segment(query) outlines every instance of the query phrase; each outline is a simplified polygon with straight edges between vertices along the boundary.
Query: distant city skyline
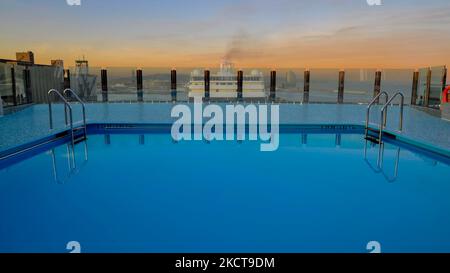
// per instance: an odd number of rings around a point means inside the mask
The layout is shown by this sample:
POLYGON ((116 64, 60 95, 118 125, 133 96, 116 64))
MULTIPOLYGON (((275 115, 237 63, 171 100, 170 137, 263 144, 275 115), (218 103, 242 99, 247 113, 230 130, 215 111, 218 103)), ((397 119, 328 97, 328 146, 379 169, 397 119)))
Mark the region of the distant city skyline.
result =
POLYGON ((0 58, 14 59, 16 51, 34 51, 36 63, 50 64, 50 60, 63 59, 65 66, 73 66, 76 59, 86 57, 92 67, 217 67, 222 58, 227 57, 239 67, 290 68, 412 68, 450 64, 450 0, 384 0, 382 6, 369 6, 366 0, 320 0, 310 1, 288 0, 274 0, 184 1, 180 0, 128 1, 111 0, 105 1, 83 0, 81 6, 68 6, 65 0, 8 0, 0 2, 0 29, 2 36, 0 47, 0 58))

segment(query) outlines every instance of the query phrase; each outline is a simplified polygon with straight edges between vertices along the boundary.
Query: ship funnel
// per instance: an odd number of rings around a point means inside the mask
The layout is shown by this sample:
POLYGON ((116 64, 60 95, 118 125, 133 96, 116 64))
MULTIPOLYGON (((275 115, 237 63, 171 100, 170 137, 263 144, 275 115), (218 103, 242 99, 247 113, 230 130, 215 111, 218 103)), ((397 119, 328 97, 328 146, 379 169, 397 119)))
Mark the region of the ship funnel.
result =
POLYGON ((220 70, 219 74, 224 75, 232 75, 234 72, 234 67, 233 63, 225 59, 222 59, 220 66, 220 70))

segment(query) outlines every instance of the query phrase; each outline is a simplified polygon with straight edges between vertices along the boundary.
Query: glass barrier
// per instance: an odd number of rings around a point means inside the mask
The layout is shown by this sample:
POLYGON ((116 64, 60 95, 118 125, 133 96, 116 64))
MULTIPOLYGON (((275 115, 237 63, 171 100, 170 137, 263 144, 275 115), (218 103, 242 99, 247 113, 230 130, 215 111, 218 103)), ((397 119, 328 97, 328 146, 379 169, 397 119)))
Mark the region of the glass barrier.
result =
POLYGON ((443 81, 444 77, 444 73, 446 72, 445 66, 439 66, 435 67, 431 67, 431 83, 430 88, 429 105, 430 107, 439 108, 439 106, 441 102, 441 98, 442 92, 445 87, 445 83, 443 81))
POLYGON ((310 69, 310 86, 309 103, 337 103, 338 91, 338 85, 339 69, 310 69))
MULTIPOLYGON (((168 102, 172 101, 171 74, 171 68, 143 68, 143 102, 168 102)), ((189 71, 184 69, 176 69, 176 101, 187 101, 187 85, 189 81, 189 71)))
POLYGON ((444 78, 444 74, 446 71, 445 66, 436 66, 438 67, 424 68, 419 69, 419 74, 418 95, 417 104, 423 106, 435 108, 439 108, 441 101, 441 97, 442 93, 445 83, 443 82, 444 78), (431 76, 429 90, 428 99, 427 101, 428 79, 428 74, 431 70, 431 76))
MULTIPOLYGON (((142 99, 138 90, 137 67, 107 67, 107 101, 131 103, 140 102, 172 102, 171 67, 158 68, 141 67, 142 73, 142 99)), ((305 69, 301 68, 276 69, 276 86, 275 101, 282 103, 338 103, 339 69, 310 69, 309 93, 304 93, 305 79, 305 69)), ((375 69, 356 68, 345 70, 345 76, 343 98, 343 103, 368 103, 374 97, 375 81, 375 69)), ((84 100, 90 102, 104 102, 100 67, 86 67, 78 66, 70 68, 70 86, 84 100)), ((230 67, 214 67, 208 69, 210 73, 210 102, 236 101, 238 95, 237 90, 237 73, 238 69, 230 67)), ((243 73, 243 100, 249 102, 265 102, 270 99, 271 79, 270 69, 264 68, 244 68, 243 73)), ((205 97, 204 84, 204 74, 205 68, 177 68, 176 73, 176 100, 181 102, 192 101, 195 96, 205 97)), ((405 103, 409 104, 411 100, 411 94, 413 74, 413 69, 383 69, 380 89, 392 95, 397 92, 402 92, 405 96, 405 103)), ((430 99, 439 98, 440 93, 434 90, 435 83, 443 72, 442 67, 432 69, 433 78, 430 99)), ((419 75, 418 102, 423 98, 423 93, 426 82, 426 70, 421 70, 419 75)), ((0 80, 5 85, 8 80, 8 74, 3 65, 0 80)), ((19 76, 16 85, 20 95, 23 91, 23 79, 19 76)), ((65 81, 55 72, 53 86, 65 81)), ((7 95, 7 88, 1 92, 7 95)), ((33 76, 42 78, 41 74, 33 76)), ((36 98, 37 103, 43 100, 36 98)))
POLYGON ((3 101, 3 105, 6 106, 14 105, 13 92, 12 88, 11 71, 11 65, 4 63, 0 63, 0 95, 3 101))
MULTIPOLYGON (((299 103, 303 102, 304 76, 304 69, 299 68, 291 69, 277 69, 276 86, 276 95, 277 101, 284 102, 292 102, 299 103)), ((270 87, 270 75, 268 74, 267 78, 267 82, 266 86, 270 87)), ((268 88, 267 93, 269 94, 270 90, 268 88)))
POLYGON ((375 77, 376 69, 366 69, 363 68, 359 69, 346 69, 345 72, 344 97, 344 103, 369 103, 372 99, 374 95, 375 83, 375 77))
POLYGON ((5 63, 0 63, 0 95, 2 98, 4 106, 13 106, 25 104, 31 102, 31 95, 30 76, 29 71, 27 66, 5 63), (13 87, 13 82, 15 83, 13 87), (28 82, 25 80, 28 79, 28 82))
POLYGON ((83 101, 90 102, 102 102, 101 85, 101 67, 89 67, 86 62, 80 60, 76 67, 69 67, 70 75, 70 87, 83 101))
POLYGON ((31 101, 35 103, 47 103, 47 94, 50 89, 55 89, 61 92, 63 91, 63 87, 64 77, 63 68, 55 66, 29 66, 28 68, 30 72, 30 85, 31 101))
POLYGON ((26 67, 21 65, 16 65, 14 66, 15 72, 15 85, 16 85, 15 89, 16 97, 16 105, 19 105, 27 103, 27 93, 25 87, 25 79, 24 70, 26 70, 26 67))
POLYGON ((411 101, 412 87, 414 69, 385 69, 382 71, 381 90, 387 92, 390 97, 396 93, 399 92, 403 93, 405 97, 404 103, 409 105, 411 101))

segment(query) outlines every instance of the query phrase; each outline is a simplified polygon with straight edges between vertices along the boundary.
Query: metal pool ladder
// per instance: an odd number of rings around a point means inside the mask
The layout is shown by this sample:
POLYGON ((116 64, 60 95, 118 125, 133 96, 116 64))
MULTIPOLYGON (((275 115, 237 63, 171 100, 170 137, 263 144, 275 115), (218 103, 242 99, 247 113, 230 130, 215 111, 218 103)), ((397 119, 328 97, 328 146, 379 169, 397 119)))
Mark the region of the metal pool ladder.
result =
POLYGON ((386 92, 382 92, 376 96, 369 104, 367 108, 366 116, 365 131, 365 139, 380 144, 382 143, 382 139, 383 131, 386 126, 387 118, 387 113, 388 107, 398 95, 401 97, 400 107, 399 128, 398 130, 401 132, 403 127, 403 119, 404 99, 404 95, 399 91, 390 98, 386 92), (383 93, 386 97, 386 103, 382 107, 380 111, 381 114, 380 119, 380 124, 378 130, 373 129, 369 127, 370 110, 373 105, 379 98, 383 93), (369 135, 369 130, 377 133, 378 137, 369 135))
POLYGON ((83 126, 78 127, 74 129, 73 122, 73 113, 72 108, 69 102, 55 89, 49 90, 47 95, 49 111, 49 119, 50 129, 53 129, 53 121, 52 104, 51 95, 55 93, 64 104, 64 108, 65 122, 66 126, 70 124, 71 143, 73 147, 77 143, 87 139, 86 126, 85 105, 81 100, 72 90, 68 89, 64 90, 64 93, 71 92, 75 95, 76 99, 82 104, 83 114, 83 126), (75 138, 75 132, 80 131, 78 130, 83 130, 83 134, 80 138, 75 138), (67 114, 67 108, 69 111, 69 120, 67 114))
POLYGON ((71 138, 72 147, 74 144, 74 138, 73 121, 72 108, 66 99, 55 89, 50 89, 52 90, 49 90, 47 95, 49 111, 49 119, 50 129, 53 129, 53 125, 52 106, 52 101, 50 96, 54 93, 55 94, 59 97, 64 104, 65 116, 65 124, 68 125, 67 114, 67 109, 69 109, 70 124, 71 138))
POLYGON ((67 98, 68 93, 72 94, 77 101, 81 104, 82 108, 83 122, 83 126, 75 129, 76 130, 83 129, 83 134, 82 138, 79 138, 78 141, 86 140, 87 138, 87 132, 86 115, 85 104, 73 90, 68 88, 63 91, 63 93, 67 98))
MULTIPOLYGON (((371 136, 369 136, 369 131, 375 131, 375 130, 370 128, 369 126, 370 116, 370 111, 372 106, 379 101, 379 98, 383 95, 385 95, 385 99, 386 103, 387 103, 389 99, 389 94, 388 96, 387 92, 383 91, 384 92, 380 92, 377 96, 375 96, 369 104, 366 111, 365 133, 365 138, 374 142, 378 142, 376 139, 371 136)), ((380 122, 380 128, 382 123, 386 124, 386 120, 383 120, 383 118, 380 122)))

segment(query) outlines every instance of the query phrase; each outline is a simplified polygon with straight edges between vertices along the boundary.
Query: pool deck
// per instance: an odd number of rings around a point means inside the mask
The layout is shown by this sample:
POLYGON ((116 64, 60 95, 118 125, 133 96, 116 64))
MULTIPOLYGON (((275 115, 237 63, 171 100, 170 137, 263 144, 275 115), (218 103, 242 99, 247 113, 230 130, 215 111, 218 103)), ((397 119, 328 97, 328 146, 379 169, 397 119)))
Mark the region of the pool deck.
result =
MULTIPOLYGON (((54 131, 49 130, 48 106, 43 104, 31 106, 21 111, 0 117, 0 152, 19 145, 47 136, 58 130, 64 129, 63 106, 59 104, 54 105, 54 131)), ((332 124, 357 124, 361 125, 365 124, 366 105, 347 104, 280 104, 280 124, 307 124, 311 125, 332 124)), ((170 116, 173 103, 91 103, 86 105, 87 123, 166 123, 171 124, 175 119, 170 116)), ((404 110, 404 130, 399 134, 410 139, 445 150, 450 151, 450 122, 424 112, 412 107, 406 106, 404 110)), ((398 106, 389 107, 387 130, 396 132, 398 125, 398 106)), ((74 123, 80 126, 82 119, 80 105, 73 105, 74 123)), ((371 112, 371 122, 376 123, 379 119, 379 106, 374 106, 371 112)))

